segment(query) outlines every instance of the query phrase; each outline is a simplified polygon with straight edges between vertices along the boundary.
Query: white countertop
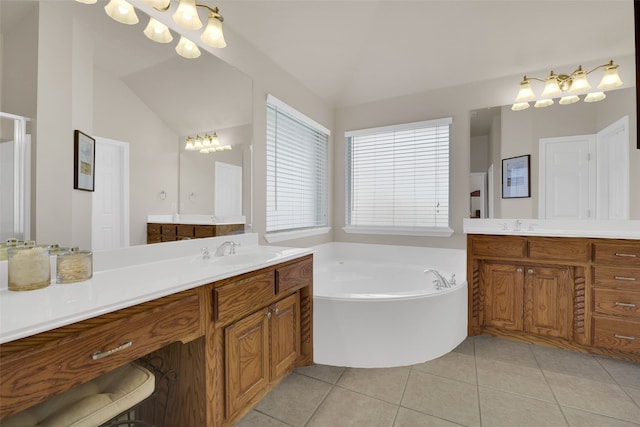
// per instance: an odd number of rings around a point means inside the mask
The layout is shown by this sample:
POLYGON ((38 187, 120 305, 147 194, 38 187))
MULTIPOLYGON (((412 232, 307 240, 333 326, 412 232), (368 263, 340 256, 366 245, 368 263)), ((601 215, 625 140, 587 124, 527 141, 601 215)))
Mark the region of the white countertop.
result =
POLYGON ((70 284, 53 284, 44 289, 20 292, 0 290, 0 344, 77 322, 227 278, 301 257, 313 253, 312 249, 289 248, 268 246, 258 246, 256 234, 245 234, 133 247, 111 251, 98 251, 94 253, 94 277, 87 281, 70 284), (240 243, 236 255, 214 256, 216 248, 223 242, 229 240, 240 243), (205 247, 209 248, 211 259, 204 260, 200 250, 205 247))
POLYGON ((464 234, 483 234, 506 235, 567 237, 633 239, 640 240, 640 220, 583 220, 579 221, 534 219, 471 219, 465 218, 463 222, 464 234))
POLYGON ((246 216, 218 217, 214 215, 188 214, 175 214, 173 215, 147 215, 147 223, 178 224, 203 225, 215 225, 246 224, 246 216))

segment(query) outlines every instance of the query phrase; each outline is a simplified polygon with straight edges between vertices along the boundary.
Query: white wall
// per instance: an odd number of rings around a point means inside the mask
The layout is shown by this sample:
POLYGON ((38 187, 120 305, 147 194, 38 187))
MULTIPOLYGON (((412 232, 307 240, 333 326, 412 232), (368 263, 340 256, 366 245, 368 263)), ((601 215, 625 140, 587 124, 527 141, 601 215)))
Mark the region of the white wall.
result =
POLYGON ((470 173, 475 173, 486 172, 490 164, 490 160, 489 135, 483 135, 470 138, 470 173))

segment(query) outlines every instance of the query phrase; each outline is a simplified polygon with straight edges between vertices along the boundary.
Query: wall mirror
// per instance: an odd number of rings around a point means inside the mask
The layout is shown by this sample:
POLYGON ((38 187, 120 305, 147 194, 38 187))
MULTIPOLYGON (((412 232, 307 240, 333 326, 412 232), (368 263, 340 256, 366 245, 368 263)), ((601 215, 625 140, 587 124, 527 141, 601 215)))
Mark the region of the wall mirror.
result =
MULTIPOLYGON (((130 174, 130 231, 132 245, 145 243, 147 215, 197 214, 215 215, 215 162, 237 166, 241 171, 240 197, 242 214, 250 221, 250 205, 252 117, 252 80, 246 75, 203 49, 202 56, 196 59, 184 59, 173 50, 180 36, 173 32, 174 41, 167 44, 155 43, 144 36, 143 31, 150 18, 136 9, 140 22, 131 26, 114 22, 104 11, 105 1, 100 0, 96 5, 86 5, 74 1, 47 2, 46 6, 81 28, 79 33, 90 36, 93 55, 93 130, 88 130, 92 135, 129 143, 131 153, 130 174), (186 137, 217 133, 222 144, 232 146, 232 151, 206 154, 184 151, 186 137), (144 107, 147 114, 130 118, 125 112, 131 100, 144 107), (159 138, 158 146, 136 146, 139 141, 130 134, 145 135, 147 139, 159 138), (123 105, 117 105, 118 95, 113 88, 127 90, 127 98, 122 98, 123 105)), ((21 97, 13 93, 10 87, 16 76, 9 63, 15 53, 10 47, 3 50, 2 87, 3 100, 0 111, 13 112, 35 118, 39 96, 36 89, 38 61, 38 2, 8 0, 0 2, 3 40, 10 42, 27 29, 36 34, 24 46, 26 60, 21 65, 29 79, 27 94, 21 97)), ((32 204, 32 221, 36 210, 47 209, 47 206, 32 204)), ((40 170, 36 163, 32 176, 36 176, 40 170)), ((35 150, 39 142, 35 136, 35 150)))
MULTIPOLYGON (((470 145, 471 171, 470 217, 505 218, 532 218, 549 217, 539 211, 548 199, 545 195, 545 180, 544 171, 540 170, 541 157, 540 150, 540 141, 547 142, 553 138, 570 138, 576 136, 596 135, 617 121, 628 116, 627 134, 622 151, 628 159, 612 160, 611 170, 628 163, 628 173, 623 182, 608 189, 602 189, 594 182, 589 184, 594 191, 597 186, 601 194, 593 195, 593 207, 584 207, 581 219, 640 219, 640 194, 629 185, 636 179, 640 165, 640 154, 636 148, 636 98, 635 87, 609 91, 605 100, 593 103, 582 102, 565 106, 555 104, 550 107, 513 112, 510 105, 473 110, 470 118, 471 138, 470 145), (531 197, 520 199, 503 199, 501 195, 501 160, 506 158, 531 154, 531 197), (598 197, 609 196, 625 186, 628 197, 627 218, 616 218, 594 208, 598 197)), ((569 187, 577 193, 583 184, 587 185, 588 177, 580 178, 572 171, 565 179, 576 179, 569 187)), ((599 150, 594 145, 590 159, 594 160, 599 150)), ((601 152, 598 160, 602 166, 604 157, 601 152)), ((543 164, 544 170, 550 172, 543 164)))

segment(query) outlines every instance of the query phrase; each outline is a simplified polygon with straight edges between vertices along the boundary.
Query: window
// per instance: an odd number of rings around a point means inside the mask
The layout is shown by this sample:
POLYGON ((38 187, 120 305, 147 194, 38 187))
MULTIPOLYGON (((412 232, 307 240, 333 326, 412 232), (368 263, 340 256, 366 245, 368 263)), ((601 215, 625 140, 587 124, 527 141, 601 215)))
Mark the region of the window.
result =
POLYGON ((346 137, 347 162, 346 197, 346 231, 359 233, 414 235, 449 235, 453 233, 449 226, 449 147, 451 118, 442 119, 347 132, 346 137))
POLYGON ((280 232, 324 227, 328 226, 328 139, 330 131, 273 97, 269 95, 267 102, 267 220, 266 229, 267 233, 280 232))

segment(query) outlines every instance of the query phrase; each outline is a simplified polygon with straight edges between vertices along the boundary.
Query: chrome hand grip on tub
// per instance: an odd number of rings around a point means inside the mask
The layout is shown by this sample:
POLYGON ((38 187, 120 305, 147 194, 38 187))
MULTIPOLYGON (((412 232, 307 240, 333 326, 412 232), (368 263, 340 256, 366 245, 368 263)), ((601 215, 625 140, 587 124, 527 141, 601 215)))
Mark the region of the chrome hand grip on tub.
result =
POLYGON ((635 308, 636 306, 636 304, 632 303, 624 303, 615 301, 614 304, 615 306, 628 307, 635 308))
POLYGON ((614 334, 614 337, 619 339, 634 340, 637 338, 634 336, 627 336, 616 334, 614 334))
POLYGON ((100 351, 94 352, 91 356, 92 360, 98 360, 111 355, 132 346, 132 341, 127 341, 122 343, 117 347, 110 350, 104 351, 100 351))

